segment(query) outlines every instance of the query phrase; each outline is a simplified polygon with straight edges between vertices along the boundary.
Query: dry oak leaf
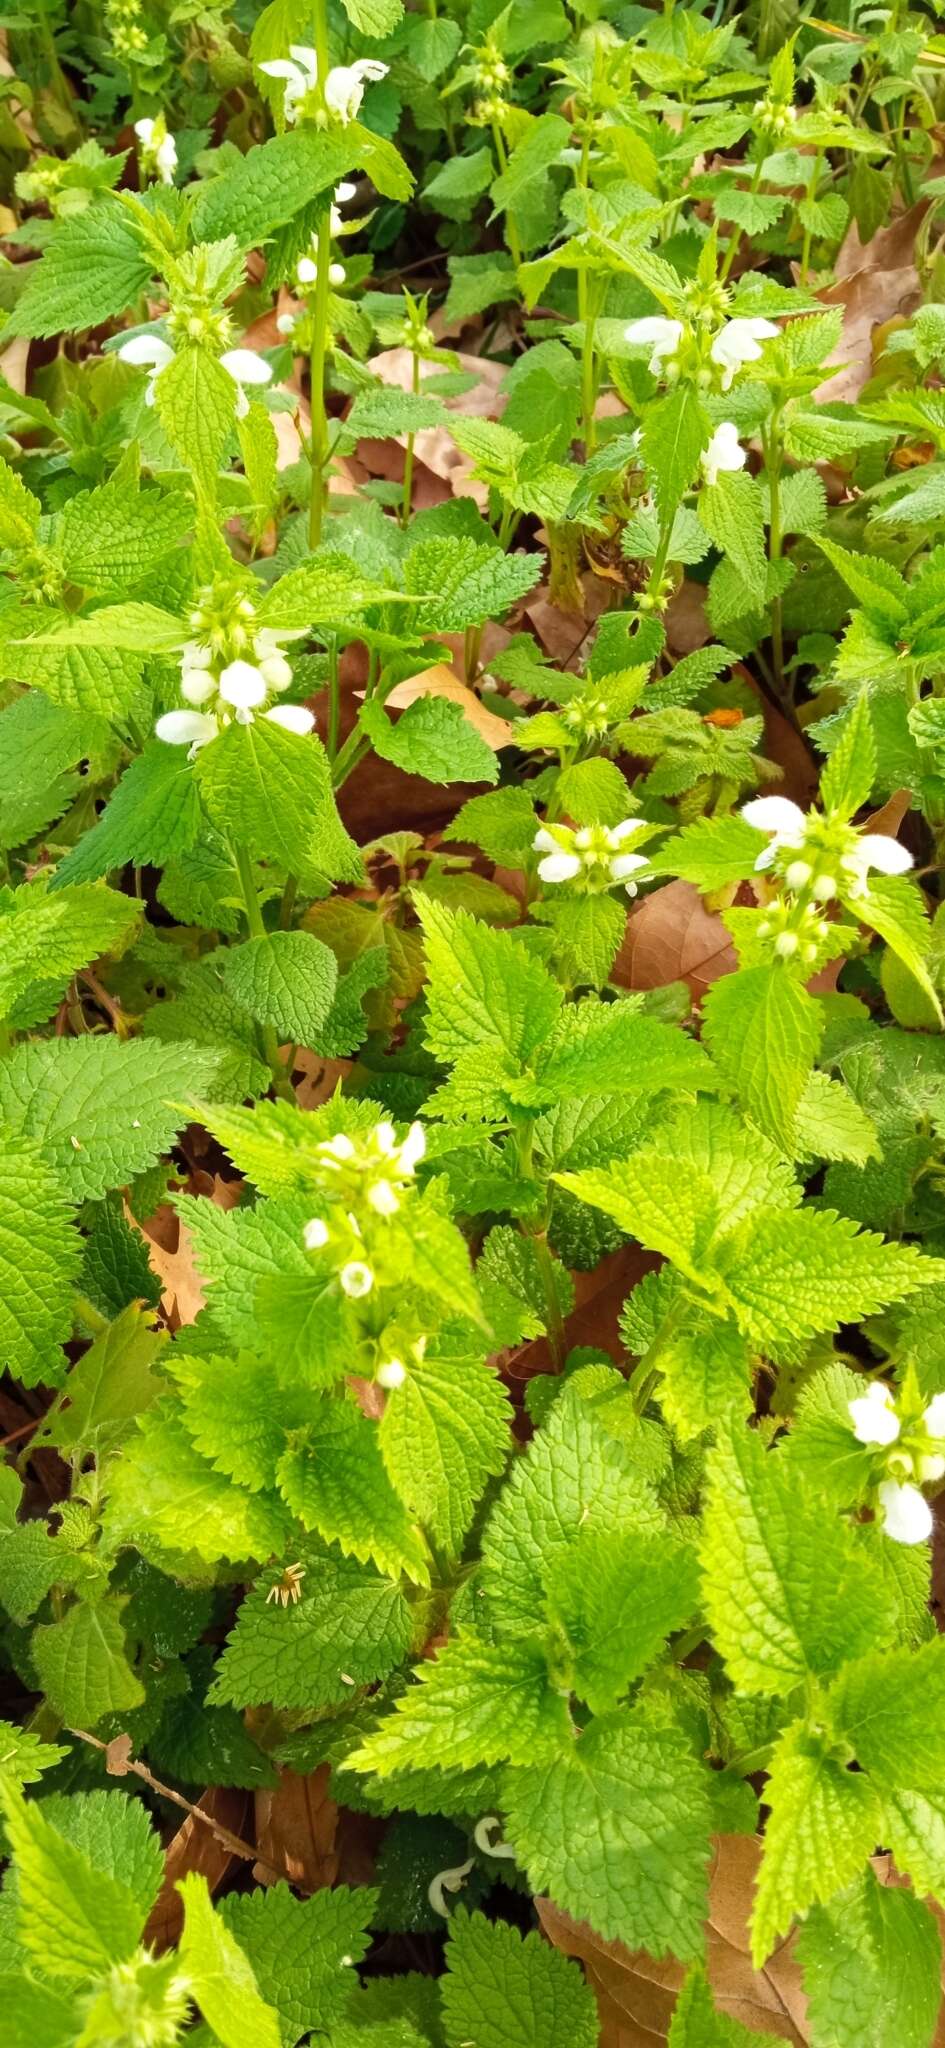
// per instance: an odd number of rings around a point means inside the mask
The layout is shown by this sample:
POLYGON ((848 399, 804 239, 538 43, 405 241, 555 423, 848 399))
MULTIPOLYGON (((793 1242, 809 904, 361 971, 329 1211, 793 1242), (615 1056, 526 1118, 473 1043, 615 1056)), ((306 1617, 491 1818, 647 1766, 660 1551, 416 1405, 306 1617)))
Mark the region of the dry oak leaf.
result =
MULTIPOLYGON (((165 1849, 165 1868, 161 1888, 144 1930, 143 1940, 160 1952, 178 1942, 183 1923, 183 1902, 176 1888, 178 1881, 192 1871, 206 1877, 211 1894, 216 1892, 238 1860, 233 1852, 221 1842, 210 1828, 198 1822, 189 1813, 165 1849)), ((196 1803, 199 1809, 235 1835, 244 1836, 250 1809, 248 1791, 211 1786, 196 1803)))
POLYGON ((843 306, 843 328, 838 346, 829 360, 841 367, 818 387, 814 397, 830 403, 855 401, 874 371, 874 335, 891 320, 909 317, 920 300, 920 284, 913 258, 916 231, 927 206, 922 201, 888 227, 879 231, 865 247, 861 243, 854 223, 849 227, 836 264, 837 282, 817 295, 825 306, 843 306))
POLYGON ((737 957, 722 920, 706 908, 699 890, 687 882, 674 879, 637 904, 629 913, 625 934, 611 977, 618 985, 641 992, 681 980, 686 983, 695 1002, 700 1001, 713 981, 737 968, 737 957))
POLYGON ((437 663, 398 683, 384 701, 389 709, 404 709, 421 697, 439 697, 458 704, 464 716, 494 752, 513 743, 514 729, 503 719, 487 710, 475 693, 444 663, 437 663))
POLYGON ((339 1811, 329 1792, 330 1767, 326 1764, 305 1776, 283 1767, 276 1787, 255 1792, 256 1846, 269 1862, 254 1865, 253 1876, 265 1886, 276 1881, 270 1864, 285 1871, 290 1882, 309 1894, 334 1883, 339 1873, 339 1857, 336 1844, 339 1811))

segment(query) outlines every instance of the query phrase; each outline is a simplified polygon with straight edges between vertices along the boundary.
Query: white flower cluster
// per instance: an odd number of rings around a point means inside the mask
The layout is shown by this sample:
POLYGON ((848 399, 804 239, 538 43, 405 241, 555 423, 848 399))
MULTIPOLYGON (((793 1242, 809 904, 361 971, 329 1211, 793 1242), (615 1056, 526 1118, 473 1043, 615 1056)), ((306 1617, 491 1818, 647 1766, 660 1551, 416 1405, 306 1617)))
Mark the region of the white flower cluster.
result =
MULTIPOLYGON (((389 67, 377 59, 361 58, 349 66, 334 67, 328 72, 323 89, 325 109, 344 126, 357 117, 367 83, 380 82, 387 74, 389 67)), ((263 74, 284 81, 283 111, 286 122, 291 125, 297 121, 301 105, 316 88, 318 81, 318 60, 316 51, 308 46, 290 45, 290 57, 264 62, 258 67, 263 74)))
POLYGON ((769 845, 761 851, 754 865, 759 872, 776 865, 791 890, 808 890, 818 902, 827 902, 838 894, 838 882, 849 896, 862 895, 868 887, 868 874, 874 869, 886 875, 900 875, 912 867, 912 858, 907 849, 886 834, 860 833, 854 827, 816 812, 807 813, 786 797, 774 795, 754 799, 742 806, 741 813, 748 823, 771 835, 769 845))
MULTIPOLYGON (((337 236, 346 231, 346 225, 340 212, 340 206, 354 198, 357 186, 349 182, 342 182, 334 190, 329 222, 331 236, 337 236)), ((315 256, 303 255, 296 265, 296 279, 299 286, 304 290, 315 283, 317 276, 317 261, 315 256)), ((344 284, 346 275, 344 264, 333 262, 329 265, 328 280, 330 285, 337 288, 344 284)), ((313 249, 317 249, 317 234, 313 233, 311 240, 313 249)), ((292 315, 286 316, 293 325, 294 320, 292 315)), ((288 331, 280 324, 280 331, 288 331)))
POLYGON ((942 1450, 926 1448, 926 1438, 945 1444, 945 1393, 936 1394, 923 1411, 919 1424, 920 1440, 917 1444, 902 1444, 902 1422, 892 1390, 883 1382, 873 1381, 864 1394, 847 1402, 855 1437, 864 1446, 890 1452, 885 1461, 886 1475, 877 1488, 885 1532, 894 1540, 910 1545, 925 1541, 932 1534, 933 1514, 918 1484, 934 1482, 945 1476, 945 1457, 942 1450))
POLYGON ((134 123, 134 132, 139 139, 141 164, 145 174, 154 172, 161 183, 173 184, 178 161, 175 138, 168 132, 163 112, 154 117, 143 117, 134 123))
POLYGON ((301 705, 267 705, 270 697, 284 692, 293 682, 293 670, 283 651, 283 643, 304 636, 304 632, 254 627, 255 608, 250 598, 241 598, 226 623, 212 624, 212 614, 199 605, 191 614, 191 625, 207 637, 189 641, 181 651, 180 692, 188 706, 204 708, 169 711, 158 718, 155 727, 156 736, 170 745, 188 745, 191 756, 231 722, 249 725, 258 714, 292 732, 305 736, 314 726, 314 715, 301 705))
MULTIPOLYGON (((141 334, 126 341, 117 351, 119 358, 137 367, 143 367, 150 371, 144 401, 149 407, 155 404, 155 381, 174 359, 176 351, 167 341, 157 335, 141 334)), ((246 416, 250 404, 243 386, 266 385, 272 378, 272 367, 252 350, 235 349, 224 352, 218 360, 237 386, 236 418, 246 416)), ((196 330, 192 338, 198 341, 203 338, 204 323, 195 318, 196 330)))
MULTIPOLYGON (((729 390, 739 372, 748 364, 761 359, 763 341, 777 336, 779 329, 770 320, 759 317, 736 317, 727 321, 714 336, 708 350, 709 360, 719 374, 719 384, 723 392, 729 390)), ((625 330, 625 337, 631 344, 650 347, 649 367, 651 374, 659 378, 667 373, 664 367, 675 366, 683 340, 692 340, 693 334, 683 321, 665 316, 649 316, 631 322, 625 330)))
POLYGON ((629 896, 636 895, 637 884, 633 877, 648 864, 646 856, 628 850, 629 844, 640 832, 647 829, 647 821, 628 819, 614 827, 594 826, 574 830, 564 825, 542 826, 535 835, 532 847, 543 855, 538 865, 538 876, 547 884, 560 884, 580 880, 591 890, 609 888, 612 884, 623 883, 629 896))
MULTIPOLYGON (((396 1213, 425 1153, 425 1133, 420 1123, 412 1123, 404 1140, 398 1141, 394 1125, 386 1118, 356 1140, 341 1132, 319 1143, 317 1150, 321 1166, 325 1169, 331 1192, 346 1204, 363 1198, 378 1217, 388 1219, 396 1213)), ((342 1291, 352 1300, 362 1299, 374 1289, 374 1270, 364 1257, 346 1257, 338 1270, 342 1291)), ((321 1218, 314 1218, 304 1227, 304 1244, 309 1251, 323 1250, 332 1240, 332 1228, 321 1218)), ((344 1218, 355 1249, 363 1234, 356 1216, 348 1207, 344 1218)), ((401 1361, 393 1360, 390 1367, 400 1366, 400 1375, 386 1380, 378 1373, 382 1385, 399 1386, 405 1373, 401 1361)))

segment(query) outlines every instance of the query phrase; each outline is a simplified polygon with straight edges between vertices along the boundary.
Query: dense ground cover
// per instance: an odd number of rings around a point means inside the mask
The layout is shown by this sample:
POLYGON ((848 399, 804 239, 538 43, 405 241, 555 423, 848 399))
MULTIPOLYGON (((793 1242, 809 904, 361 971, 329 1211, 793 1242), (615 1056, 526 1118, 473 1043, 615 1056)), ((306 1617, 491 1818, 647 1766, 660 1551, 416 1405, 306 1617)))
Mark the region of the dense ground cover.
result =
POLYGON ((945 811, 945 322, 940 293, 942 38, 933 8, 645 7, 628 0, 335 0, 27 5, 8 23, 1 98, 0 434, 0 1603, 1 2007, 10 2048, 296 2047, 373 2048, 742 2048, 771 2035, 824 2048, 930 2048, 939 2022, 945 1859, 945 1662, 933 1577, 936 1501, 945 1479, 945 928, 939 906, 945 811))

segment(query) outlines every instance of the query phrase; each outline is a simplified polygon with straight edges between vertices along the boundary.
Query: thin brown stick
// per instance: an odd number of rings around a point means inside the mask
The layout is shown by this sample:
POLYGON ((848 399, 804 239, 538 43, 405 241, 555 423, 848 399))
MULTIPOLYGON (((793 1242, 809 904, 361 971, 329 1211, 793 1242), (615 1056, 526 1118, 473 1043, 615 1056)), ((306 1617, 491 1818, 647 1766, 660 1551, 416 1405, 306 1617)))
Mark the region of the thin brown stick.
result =
POLYGON ((170 1801, 196 1820, 209 1828, 220 1843, 242 1859, 261 1863, 279 1879, 300 1887, 296 1878, 292 1877, 286 1867, 277 1864, 182 1795, 155 1777, 146 1765, 130 1756, 131 1740, 126 1734, 105 1743, 85 1730, 69 1727, 67 1732, 103 1753, 106 1759, 106 1770, 111 1775, 121 1777, 131 1773, 137 1776, 156 1794, 170 1801))

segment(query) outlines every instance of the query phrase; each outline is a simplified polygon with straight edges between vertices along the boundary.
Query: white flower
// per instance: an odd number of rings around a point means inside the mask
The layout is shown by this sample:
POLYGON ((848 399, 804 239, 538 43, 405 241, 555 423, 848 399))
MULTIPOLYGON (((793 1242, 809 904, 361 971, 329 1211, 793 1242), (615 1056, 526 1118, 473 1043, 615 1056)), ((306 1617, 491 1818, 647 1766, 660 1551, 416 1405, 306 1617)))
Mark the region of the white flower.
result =
POLYGON ((392 1358, 378 1366, 375 1376, 377 1383, 387 1390, 393 1390, 401 1386, 407 1378, 406 1368, 400 1359, 392 1358))
POLYGON ((326 107, 345 124, 357 116, 362 102, 366 83, 378 82, 387 75, 389 67, 377 59, 361 58, 348 67, 336 67, 329 72, 324 88, 326 107))
POLYGON ((322 1219, 314 1218, 304 1227, 303 1238, 306 1249, 314 1251, 324 1248, 329 1240, 329 1229, 322 1219))
POLYGON ((297 316, 289 312, 278 315, 276 322, 277 331, 284 336, 288 336, 293 332, 297 322, 297 316))
POLYGON ((305 736, 312 731, 315 722, 313 714, 303 705, 277 705, 268 709, 263 715, 269 721, 282 727, 286 730, 301 736, 305 736))
POLYGON ((629 853, 615 856, 610 863, 610 873, 613 880, 623 882, 628 895, 632 897, 637 894, 637 883, 629 878, 642 869, 649 865, 646 856, 629 853))
POLYGON ((317 263, 314 258, 304 256, 299 259, 296 268, 296 278, 298 283, 304 287, 314 283, 317 277, 317 263))
POLYGON ((883 1509, 883 1527, 887 1535, 899 1543, 916 1544, 924 1541, 932 1534, 933 1518, 929 1505, 918 1488, 911 1484, 888 1480, 879 1486, 879 1499, 883 1509))
POLYGON ((625 339, 633 345, 651 345, 651 351, 648 367, 653 376, 659 376, 664 359, 675 355, 684 330, 681 321, 661 316, 650 316, 632 321, 625 329, 625 339))
POLYGON ((165 713, 155 723, 155 733, 158 738, 171 745, 187 745, 192 754, 217 736, 219 728, 215 717, 195 710, 182 710, 165 713))
POLYGON ((143 117, 134 123, 134 131, 142 145, 141 156, 146 169, 153 164, 162 183, 172 184, 178 161, 175 138, 168 133, 163 114, 155 118, 143 117))
POLYGON ((335 288, 342 286, 346 279, 345 265, 337 262, 330 263, 328 276, 330 285, 335 288))
POLYGON ((396 1213, 400 1205, 399 1197, 395 1186, 389 1179, 382 1178, 372 1183, 367 1192, 367 1201, 376 1213, 384 1217, 389 1217, 396 1213))
POLYGON ((346 1295, 352 1299, 362 1299, 373 1289, 374 1277, 372 1269, 363 1261, 353 1260, 346 1263, 341 1269, 339 1277, 341 1286, 346 1295))
POLYGON ((863 1395, 850 1400, 847 1405, 851 1417, 854 1436, 862 1445, 888 1446, 895 1442, 900 1434, 901 1424, 895 1408, 894 1396, 890 1388, 881 1381, 872 1382, 863 1395))
POLYGON ((340 211, 342 205, 351 201, 356 195, 356 185, 348 181, 344 181, 334 188, 333 203, 330 210, 330 233, 334 236, 341 234, 345 229, 346 225, 340 211))
POLYGON ((797 848, 803 845, 807 829, 807 816, 800 807, 785 797, 773 795, 754 799, 741 807, 741 815, 750 825, 772 835, 769 845, 760 852, 755 863, 756 872, 770 867, 782 848, 797 848))
MULTIPOLYGON (((158 377, 174 358, 175 352, 165 340, 155 335, 139 335, 128 340, 117 351, 119 358, 137 367, 146 367, 150 372, 145 397, 146 404, 152 406, 155 401, 155 384, 158 377)), ((225 352, 218 360, 237 385, 236 417, 241 419, 249 409, 243 385, 266 385, 272 377, 272 367, 253 351, 238 349, 225 352)))
POLYGON ((840 857, 840 866, 848 878, 850 894, 859 895, 867 891, 869 871, 873 869, 887 875, 899 875, 909 870, 913 864, 911 854, 896 840, 884 834, 865 833, 860 836, 856 845, 840 857))
POLYGON ((702 453, 701 464, 705 481, 710 487, 716 484, 720 472, 735 472, 745 466, 746 453, 739 441, 737 426, 729 421, 723 421, 715 430, 707 447, 702 453))
MULTIPOLYGON (((360 108, 366 83, 378 81, 387 75, 389 67, 376 59, 362 58, 347 66, 336 67, 330 70, 324 84, 325 107, 344 124, 355 118, 360 108)), ((290 58, 270 60, 258 66, 264 74, 285 81, 283 105, 284 117, 289 124, 296 122, 299 104, 315 88, 318 78, 317 53, 307 46, 290 45, 290 58)))
POLYGON ((745 364, 759 359, 762 352, 759 343, 778 334, 779 330, 775 324, 764 318, 736 318, 729 320, 715 337, 710 348, 711 359, 722 369, 721 387, 724 392, 730 389, 737 371, 745 364))
POLYGON ((345 1133, 338 1133, 329 1139, 320 1142, 318 1150, 325 1157, 326 1163, 349 1163, 355 1156, 355 1144, 345 1133))
POLYGON ((314 88, 317 82, 317 56, 315 50, 306 46, 290 45, 290 57, 286 59, 276 59, 259 64, 260 71, 268 76, 285 81, 283 104, 284 117, 288 123, 295 123, 298 102, 305 98, 314 88))
POLYGON ((419 1122, 414 1122, 409 1128, 408 1132, 399 1149, 399 1163, 402 1174, 413 1174, 426 1152, 426 1139, 423 1127, 419 1122))
POLYGON ((583 864, 579 856, 559 850, 546 856, 538 863, 538 873, 541 879, 549 884, 559 884, 572 880, 580 874, 583 864))
POLYGON ((221 699, 236 710, 238 719, 243 723, 242 714, 256 709, 264 703, 268 694, 266 681, 260 669, 245 660, 237 659, 226 666, 220 674, 218 688, 221 699))

